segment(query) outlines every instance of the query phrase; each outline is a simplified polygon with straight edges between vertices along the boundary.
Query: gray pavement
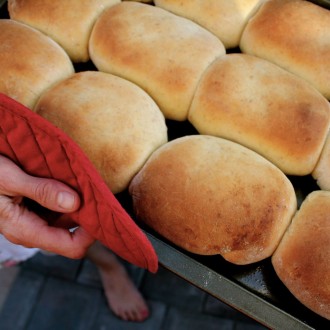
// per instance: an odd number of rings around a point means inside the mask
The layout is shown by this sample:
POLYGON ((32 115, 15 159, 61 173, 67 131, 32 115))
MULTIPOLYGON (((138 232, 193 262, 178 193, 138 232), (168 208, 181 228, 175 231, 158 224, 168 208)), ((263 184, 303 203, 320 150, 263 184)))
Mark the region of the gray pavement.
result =
POLYGON ((72 260, 58 256, 48 256, 38 253, 34 257, 18 266, 10 269, 0 269, 0 330, 107 330, 204 330, 260 330, 265 328, 259 324, 185 281, 161 266, 156 275, 124 263, 132 278, 147 300, 152 312, 150 318, 143 323, 124 322, 113 315, 107 306, 99 276, 96 267, 88 260, 72 260))

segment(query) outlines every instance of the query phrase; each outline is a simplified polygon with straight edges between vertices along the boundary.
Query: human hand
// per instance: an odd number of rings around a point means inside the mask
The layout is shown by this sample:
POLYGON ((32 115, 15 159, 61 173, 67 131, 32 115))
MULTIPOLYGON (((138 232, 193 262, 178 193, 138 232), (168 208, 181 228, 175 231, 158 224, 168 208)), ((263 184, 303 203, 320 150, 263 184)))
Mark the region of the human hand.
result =
POLYGON ((56 180, 34 177, 27 174, 23 171, 13 162, 7 158, 0 156, 0 233, 4 235, 11 243, 22 245, 26 247, 33 247, 52 252, 71 258, 80 258, 84 256, 88 248, 94 241, 93 237, 88 234, 83 228, 79 227, 71 233, 68 229, 50 226, 48 222, 43 219, 34 212, 28 209, 24 203, 24 197, 31 199, 47 209, 62 213, 68 213, 76 211, 80 205, 80 199, 78 194, 73 190, 64 184, 56 180))

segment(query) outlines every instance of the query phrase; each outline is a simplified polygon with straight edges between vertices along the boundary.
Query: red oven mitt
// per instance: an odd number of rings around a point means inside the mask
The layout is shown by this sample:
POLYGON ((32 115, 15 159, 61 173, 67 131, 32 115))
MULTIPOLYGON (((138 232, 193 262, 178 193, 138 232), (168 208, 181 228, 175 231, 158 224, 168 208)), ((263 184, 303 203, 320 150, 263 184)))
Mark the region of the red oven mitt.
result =
POLYGON ((108 247, 116 254, 129 262, 152 272, 156 272, 158 267, 158 260, 152 245, 144 234, 127 213, 106 185, 99 174, 80 148, 62 131, 43 118, 26 107, 5 95, 0 93, 0 153, 12 160, 28 173, 35 176, 56 179, 70 186, 80 194, 82 201, 80 209, 70 215, 71 220, 85 229, 88 233, 108 247))

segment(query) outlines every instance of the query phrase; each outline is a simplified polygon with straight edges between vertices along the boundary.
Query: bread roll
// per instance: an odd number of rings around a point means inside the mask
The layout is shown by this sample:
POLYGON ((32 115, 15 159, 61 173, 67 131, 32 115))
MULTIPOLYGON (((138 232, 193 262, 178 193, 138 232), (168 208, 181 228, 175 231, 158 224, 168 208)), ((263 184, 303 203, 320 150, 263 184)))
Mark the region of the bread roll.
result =
POLYGON ((314 191, 307 197, 294 217, 292 222, 271 259, 275 270, 278 276, 297 299, 313 311, 330 320, 330 192, 320 191, 314 191))
POLYGON ((40 32, 24 24, 7 19, 0 19, 0 92, 3 93, 21 103, 27 107, 32 109, 41 94, 56 83, 71 76, 74 72, 72 63, 65 51, 55 42, 40 32))
POLYGON ((104 9, 120 2, 120 0, 81 0, 77 1, 57 0, 8 0, 8 9, 10 18, 22 22, 35 28, 41 31, 52 38, 62 46, 69 55, 73 62, 85 62, 89 60, 88 47, 88 42, 92 28, 99 15, 104 9))
POLYGON ((181 1, 173 0, 155 0, 155 5, 181 16, 192 20, 216 35, 223 43, 226 48, 233 48, 238 46, 242 32, 249 18, 255 11, 258 5, 263 0, 234 0, 230 1, 226 0, 185 0, 181 1))
POLYGON ((312 174, 313 178, 316 180, 319 187, 324 190, 329 190, 330 192, 330 134, 328 134, 328 135, 319 159, 316 166, 313 171, 312 174))
POLYGON ((294 190, 291 183, 279 169, 258 154, 236 143, 216 137, 201 135, 192 135, 172 140, 154 152, 143 167, 133 179, 128 189, 132 196, 134 211, 138 218, 173 243, 193 253, 204 255, 220 254, 227 260, 236 264, 249 264, 271 256, 293 216, 297 203, 294 190))
POLYGON ((271 0, 265 2, 257 13, 250 21, 247 25, 242 35, 240 43, 240 47, 243 52, 255 55, 273 62, 293 73, 305 79, 314 86, 328 99, 330 98, 330 11, 308 1, 294 0, 271 0))
POLYGON ((77 74, 59 84, 43 95, 36 107, 36 112, 60 128, 79 144, 98 170, 113 193, 121 192, 127 187, 130 180, 142 166, 154 149, 167 142, 167 129, 163 115, 155 103, 144 91, 134 84, 123 79, 109 74, 93 71, 85 71, 77 74))
POLYGON ((144 89, 156 102, 167 118, 178 120, 185 120, 189 106, 199 79, 206 68, 215 58, 225 53, 225 48, 218 38, 211 33, 189 20, 177 16, 157 7, 135 2, 123 2, 108 9, 100 16, 93 29, 89 46, 91 59, 100 71, 109 72, 120 76, 135 83, 144 89))
POLYGON ((248 147, 264 156, 287 174, 298 175, 310 174, 315 166, 325 141, 330 122, 330 104, 321 94, 302 79, 265 60, 245 54, 228 54, 218 59, 208 68, 201 80, 197 89, 189 112, 188 119, 201 134, 208 134, 222 137, 232 140, 248 147))

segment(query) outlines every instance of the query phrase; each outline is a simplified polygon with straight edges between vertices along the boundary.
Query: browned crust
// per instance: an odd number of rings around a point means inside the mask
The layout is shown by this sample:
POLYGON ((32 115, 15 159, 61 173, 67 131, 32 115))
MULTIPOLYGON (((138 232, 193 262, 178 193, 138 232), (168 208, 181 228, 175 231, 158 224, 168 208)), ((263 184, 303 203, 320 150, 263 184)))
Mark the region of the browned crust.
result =
POLYGON ((110 72, 134 82, 148 92, 157 103, 167 118, 179 120, 186 119, 188 109, 198 81, 206 68, 216 57, 225 54, 225 48, 219 39, 193 22, 177 16, 159 8, 139 3, 129 2, 123 2, 120 4, 112 7, 104 12, 96 23, 92 32, 89 46, 91 59, 100 71, 110 72))
POLYGON ((273 252, 296 210, 296 199, 291 183, 276 167, 255 153, 235 143, 215 137, 198 135, 176 139, 163 146, 154 153, 130 184, 129 190, 132 196, 136 215, 159 233, 177 245, 191 252, 207 255, 220 254, 228 261, 239 264, 246 264, 258 261, 270 256, 273 252))
POLYGON ((291 72, 305 79, 317 88, 326 98, 330 99, 330 11, 308 1, 294 0, 271 0, 265 2, 257 13, 250 21, 247 25, 242 35, 240 43, 240 47, 243 52, 255 55, 269 60, 277 64, 291 72))
POLYGON ((265 60, 245 54, 230 54, 217 59, 209 68, 202 78, 197 88, 188 116, 191 123, 203 134, 209 134, 230 139, 248 147, 264 156, 275 164, 287 174, 302 175, 310 174, 315 167, 325 141, 330 122, 330 106, 328 101, 317 91, 302 79, 265 60))

